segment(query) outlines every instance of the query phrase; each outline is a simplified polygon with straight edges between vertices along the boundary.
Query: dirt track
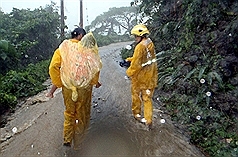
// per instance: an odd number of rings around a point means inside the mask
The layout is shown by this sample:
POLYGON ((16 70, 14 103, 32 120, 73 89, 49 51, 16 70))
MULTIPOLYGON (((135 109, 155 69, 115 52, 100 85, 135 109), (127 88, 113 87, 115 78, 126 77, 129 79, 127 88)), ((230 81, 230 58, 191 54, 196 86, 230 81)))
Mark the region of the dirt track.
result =
POLYGON ((173 125, 169 117, 161 110, 159 101, 154 102, 153 130, 148 132, 144 125, 134 121, 131 113, 130 104, 131 100, 130 95, 130 81, 125 78, 125 69, 120 67, 118 63, 120 59, 120 49, 132 42, 124 42, 102 47, 99 50, 103 63, 100 80, 103 86, 98 89, 94 89, 93 94, 93 98, 91 114, 91 123, 88 132, 85 136, 84 140, 77 149, 71 148, 65 149, 62 144, 63 140, 62 136, 63 124, 63 113, 64 109, 63 100, 60 88, 53 99, 49 99, 44 96, 47 91, 44 91, 26 101, 22 105, 13 115, 9 117, 9 121, 5 127, 1 129, 1 156, 12 156, 16 157, 21 156, 76 156, 81 157, 92 156, 110 157, 115 156, 125 156, 129 157, 136 156, 158 156, 162 157, 179 156, 204 156, 197 148, 190 144, 188 138, 180 133, 173 125), (161 119, 165 119, 165 123, 160 122, 161 119))

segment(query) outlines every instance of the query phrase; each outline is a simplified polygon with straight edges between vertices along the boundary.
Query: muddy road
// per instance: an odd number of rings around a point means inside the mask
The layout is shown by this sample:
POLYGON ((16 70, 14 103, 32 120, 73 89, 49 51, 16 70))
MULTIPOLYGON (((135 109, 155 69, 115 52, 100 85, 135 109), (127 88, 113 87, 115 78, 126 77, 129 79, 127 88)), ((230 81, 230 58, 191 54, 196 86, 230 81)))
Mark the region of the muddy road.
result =
MULTIPOLYGON (((167 157, 190 156, 196 156, 200 157, 204 155, 194 146, 189 143, 189 139, 173 125, 169 118, 160 107, 159 99, 154 98, 153 123, 153 129, 150 131, 142 124, 135 121, 131 113, 130 81, 125 78, 125 69, 119 66, 120 56, 120 49, 132 42, 124 42, 122 43, 112 44, 108 46, 102 47, 99 50, 103 63, 103 68, 101 72, 100 80, 102 85, 99 89, 94 89, 92 102, 90 126, 87 132, 84 136, 84 139, 77 142, 73 148, 63 147, 63 118, 64 106, 60 88, 57 91, 54 98, 50 99, 44 96, 47 91, 44 91, 22 103, 20 108, 8 118, 8 122, 4 128, 1 128, 1 156, 11 156, 15 157, 22 156, 61 156, 90 157, 123 157, 154 156, 167 157), (161 123, 163 118, 165 122, 161 123)), ((47 84, 51 84, 48 80, 47 84)))

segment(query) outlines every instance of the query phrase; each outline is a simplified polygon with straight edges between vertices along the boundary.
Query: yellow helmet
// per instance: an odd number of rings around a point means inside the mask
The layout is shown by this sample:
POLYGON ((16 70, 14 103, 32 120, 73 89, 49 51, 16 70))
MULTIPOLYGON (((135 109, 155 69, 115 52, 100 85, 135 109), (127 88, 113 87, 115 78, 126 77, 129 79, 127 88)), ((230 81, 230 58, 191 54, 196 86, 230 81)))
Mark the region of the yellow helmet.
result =
POLYGON ((131 31, 132 36, 133 35, 142 36, 146 34, 149 34, 149 31, 146 26, 142 24, 137 24, 139 25, 134 26, 132 30, 131 31))

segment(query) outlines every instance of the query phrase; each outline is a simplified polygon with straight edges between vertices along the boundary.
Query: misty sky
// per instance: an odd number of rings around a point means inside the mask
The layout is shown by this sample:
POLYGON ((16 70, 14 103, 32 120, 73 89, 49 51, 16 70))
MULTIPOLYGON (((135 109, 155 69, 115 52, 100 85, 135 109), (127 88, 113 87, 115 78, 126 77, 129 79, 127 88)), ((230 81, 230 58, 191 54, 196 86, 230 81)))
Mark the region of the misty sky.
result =
MULTIPOLYGON (((84 27, 90 24, 96 17, 104 12, 108 12, 109 8, 115 7, 130 6, 130 2, 134 0, 83 0, 83 9, 84 27)), ((56 2, 57 6, 60 6, 60 0, 0 0, 0 5, 1 9, 4 13, 8 13, 11 12, 13 7, 20 9, 25 9, 29 8, 32 10, 41 6, 43 7, 46 5, 51 3, 51 1, 56 2)), ((65 16, 67 16, 66 24, 69 28, 71 31, 74 27, 74 25, 78 25, 80 16, 79 6, 80 0, 64 0, 65 12, 65 16)))

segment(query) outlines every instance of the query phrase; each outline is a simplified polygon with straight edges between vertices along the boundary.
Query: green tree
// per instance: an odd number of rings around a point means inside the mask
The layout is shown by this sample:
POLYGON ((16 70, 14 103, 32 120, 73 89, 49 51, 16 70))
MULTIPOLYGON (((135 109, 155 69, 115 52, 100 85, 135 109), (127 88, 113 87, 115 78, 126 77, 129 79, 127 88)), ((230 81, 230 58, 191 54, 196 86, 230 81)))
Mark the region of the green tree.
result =
POLYGON ((20 9, 14 8, 8 15, 1 11, 0 12, 0 82, 0 112, 1 114, 10 109, 14 109, 18 99, 22 99, 26 97, 34 95, 46 88, 42 83, 49 77, 48 72, 49 60, 60 41, 59 37, 60 27, 60 17, 58 13, 58 7, 55 6, 54 2, 44 8, 41 7, 32 11, 28 9, 20 9))
POLYGON ((0 25, 1 30, 2 34, 1 33, 1 38, 9 41, 16 47, 17 53, 21 53, 21 63, 24 67, 30 63, 36 63, 42 60, 47 59, 51 56, 54 50, 58 45, 60 41, 59 38, 60 30, 59 32, 60 20, 60 16, 58 13, 58 8, 55 3, 52 2, 51 5, 48 5, 44 8, 41 7, 32 11, 28 9, 24 9, 18 10, 20 9, 15 8, 8 14, 4 14, 0 13, 1 16, 4 16, 3 21, 0 25))
POLYGON ((16 51, 15 47, 8 42, 9 41, 4 40, 0 40, 0 68, 1 74, 4 74, 8 71, 16 67, 18 67, 20 59, 19 57, 21 56, 16 52, 16 51))
POLYGON ((108 12, 104 12, 104 13, 96 17, 97 18, 93 21, 92 22, 88 29, 94 30, 94 32, 103 35, 123 34, 129 34, 132 27, 136 24, 136 20, 138 9, 137 7, 122 7, 118 8, 114 7, 115 8, 110 8, 108 12), (124 31, 124 32, 121 31, 125 30, 124 31))

